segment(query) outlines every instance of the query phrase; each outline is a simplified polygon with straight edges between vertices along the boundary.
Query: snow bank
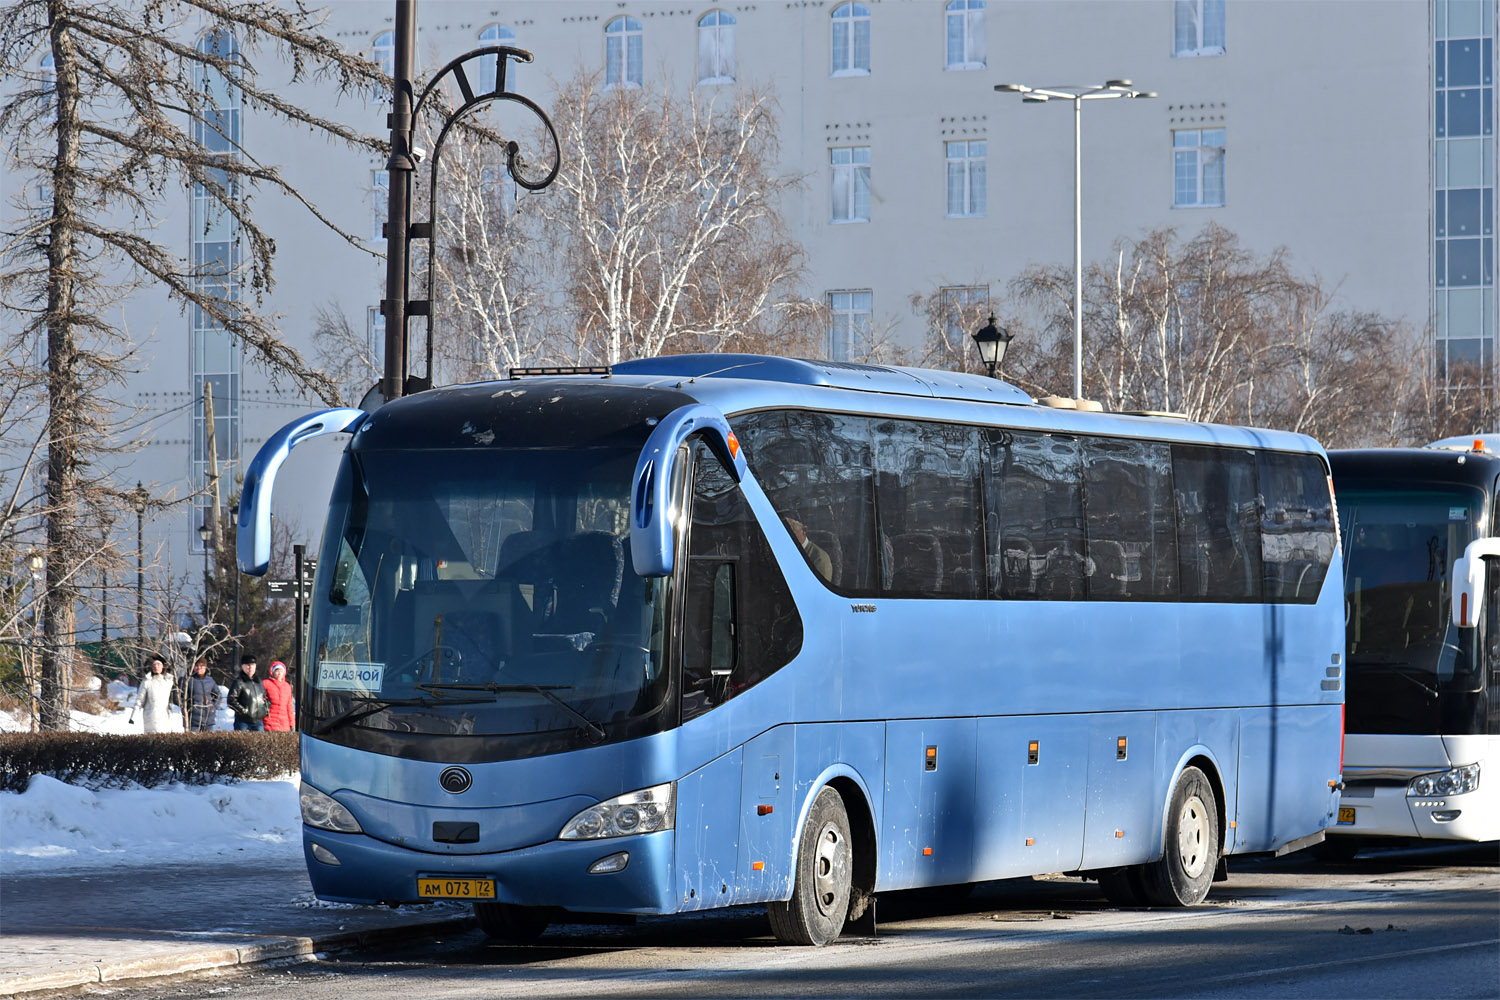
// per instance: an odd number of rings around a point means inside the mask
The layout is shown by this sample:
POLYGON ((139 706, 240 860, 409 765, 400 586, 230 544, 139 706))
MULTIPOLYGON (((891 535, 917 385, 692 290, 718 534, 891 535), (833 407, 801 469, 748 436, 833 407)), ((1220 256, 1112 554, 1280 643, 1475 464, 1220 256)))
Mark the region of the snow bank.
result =
POLYGON ((9 873, 39 869, 140 864, 149 859, 193 860, 236 857, 244 852, 294 863, 302 859, 298 785, 296 779, 193 786, 91 790, 39 775, 33 777, 24 793, 0 792, 0 870, 9 873))

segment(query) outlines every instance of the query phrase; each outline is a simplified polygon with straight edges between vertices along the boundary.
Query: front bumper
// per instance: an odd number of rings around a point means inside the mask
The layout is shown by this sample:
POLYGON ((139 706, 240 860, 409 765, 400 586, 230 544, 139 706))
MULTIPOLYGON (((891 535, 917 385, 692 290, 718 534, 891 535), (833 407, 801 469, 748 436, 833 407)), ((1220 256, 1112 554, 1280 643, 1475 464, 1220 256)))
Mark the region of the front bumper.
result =
POLYGON ((1477 791, 1458 795, 1419 797, 1407 795, 1405 786, 1377 786, 1347 789, 1339 801, 1340 809, 1354 809, 1354 822, 1333 824, 1327 831, 1330 836, 1399 837, 1441 840, 1487 840, 1496 837, 1496 816, 1490 815, 1495 809, 1477 791))
POLYGON ((487 877, 496 880, 496 902, 535 906, 553 906, 583 912, 654 914, 677 912, 671 888, 674 832, 670 830, 645 835, 584 841, 555 841, 522 849, 487 854, 439 855, 398 847, 361 834, 342 834, 303 826, 304 853, 314 894, 322 900, 355 903, 401 903, 432 902, 417 896, 418 877, 487 877), (598 860, 624 850, 631 855, 625 870, 607 874, 588 874, 588 867, 598 860), (313 852, 314 844, 338 860, 337 866, 320 859, 313 852))

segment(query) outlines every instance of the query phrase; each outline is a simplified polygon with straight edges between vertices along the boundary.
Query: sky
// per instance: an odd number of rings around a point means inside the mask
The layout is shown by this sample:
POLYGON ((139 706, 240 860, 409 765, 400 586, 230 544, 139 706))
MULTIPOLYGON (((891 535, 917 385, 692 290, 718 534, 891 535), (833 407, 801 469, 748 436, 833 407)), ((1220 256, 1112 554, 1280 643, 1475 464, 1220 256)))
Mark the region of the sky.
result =
MULTIPOLYGON (((303 860, 297 774, 290 774, 277 779, 192 786, 177 784, 154 788, 86 788, 34 775, 24 792, 0 792, 0 873, 8 874, 76 868, 144 864, 166 856, 183 861, 244 856, 246 849, 297 865, 303 860)), ((112 681, 109 693, 120 709, 97 715, 74 712, 74 730, 113 733, 141 733, 140 719, 129 722, 135 689, 112 681)), ((0 711, 0 731, 26 730, 26 721, 0 711)), ((232 729, 232 716, 222 707, 217 729, 232 729)), ((173 705, 173 720, 180 731, 181 712, 173 705)))

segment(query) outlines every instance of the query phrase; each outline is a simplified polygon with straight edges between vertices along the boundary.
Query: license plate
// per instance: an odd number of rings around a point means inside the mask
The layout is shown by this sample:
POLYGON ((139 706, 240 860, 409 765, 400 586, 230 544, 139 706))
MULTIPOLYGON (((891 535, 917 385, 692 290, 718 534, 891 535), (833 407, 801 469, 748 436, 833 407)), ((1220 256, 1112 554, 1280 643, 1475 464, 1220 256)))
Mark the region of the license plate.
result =
POLYGON ((449 899, 494 899, 496 894, 494 880, 482 878, 419 878, 417 882, 418 886, 418 896, 422 898, 449 899))
POLYGON ((1356 810, 1352 807, 1340 807, 1338 811, 1338 825, 1355 825, 1355 816, 1356 810))

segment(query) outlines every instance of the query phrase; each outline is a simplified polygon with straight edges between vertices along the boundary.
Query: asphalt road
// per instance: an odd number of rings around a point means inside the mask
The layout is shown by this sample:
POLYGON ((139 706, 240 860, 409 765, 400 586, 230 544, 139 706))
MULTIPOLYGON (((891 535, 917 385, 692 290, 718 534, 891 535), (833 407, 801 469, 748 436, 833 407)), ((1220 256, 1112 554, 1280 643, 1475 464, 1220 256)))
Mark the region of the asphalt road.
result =
POLYGON ((641 920, 633 924, 572 924, 554 927, 533 947, 493 946, 477 930, 439 939, 419 937, 408 946, 276 968, 216 974, 107 990, 112 998, 329 998, 378 993, 427 997, 961 997, 1279 997, 1340 998, 1500 997, 1500 851, 1493 846, 1379 853, 1341 866, 1295 855, 1279 860, 1231 861, 1231 880, 1215 886, 1206 904, 1190 910, 1120 909, 1105 903, 1095 886, 1075 879, 1017 880, 983 885, 962 901, 904 893, 881 896, 877 937, 848 938, 822 949, 788 948, 775 943, 759 907, 641 920))

